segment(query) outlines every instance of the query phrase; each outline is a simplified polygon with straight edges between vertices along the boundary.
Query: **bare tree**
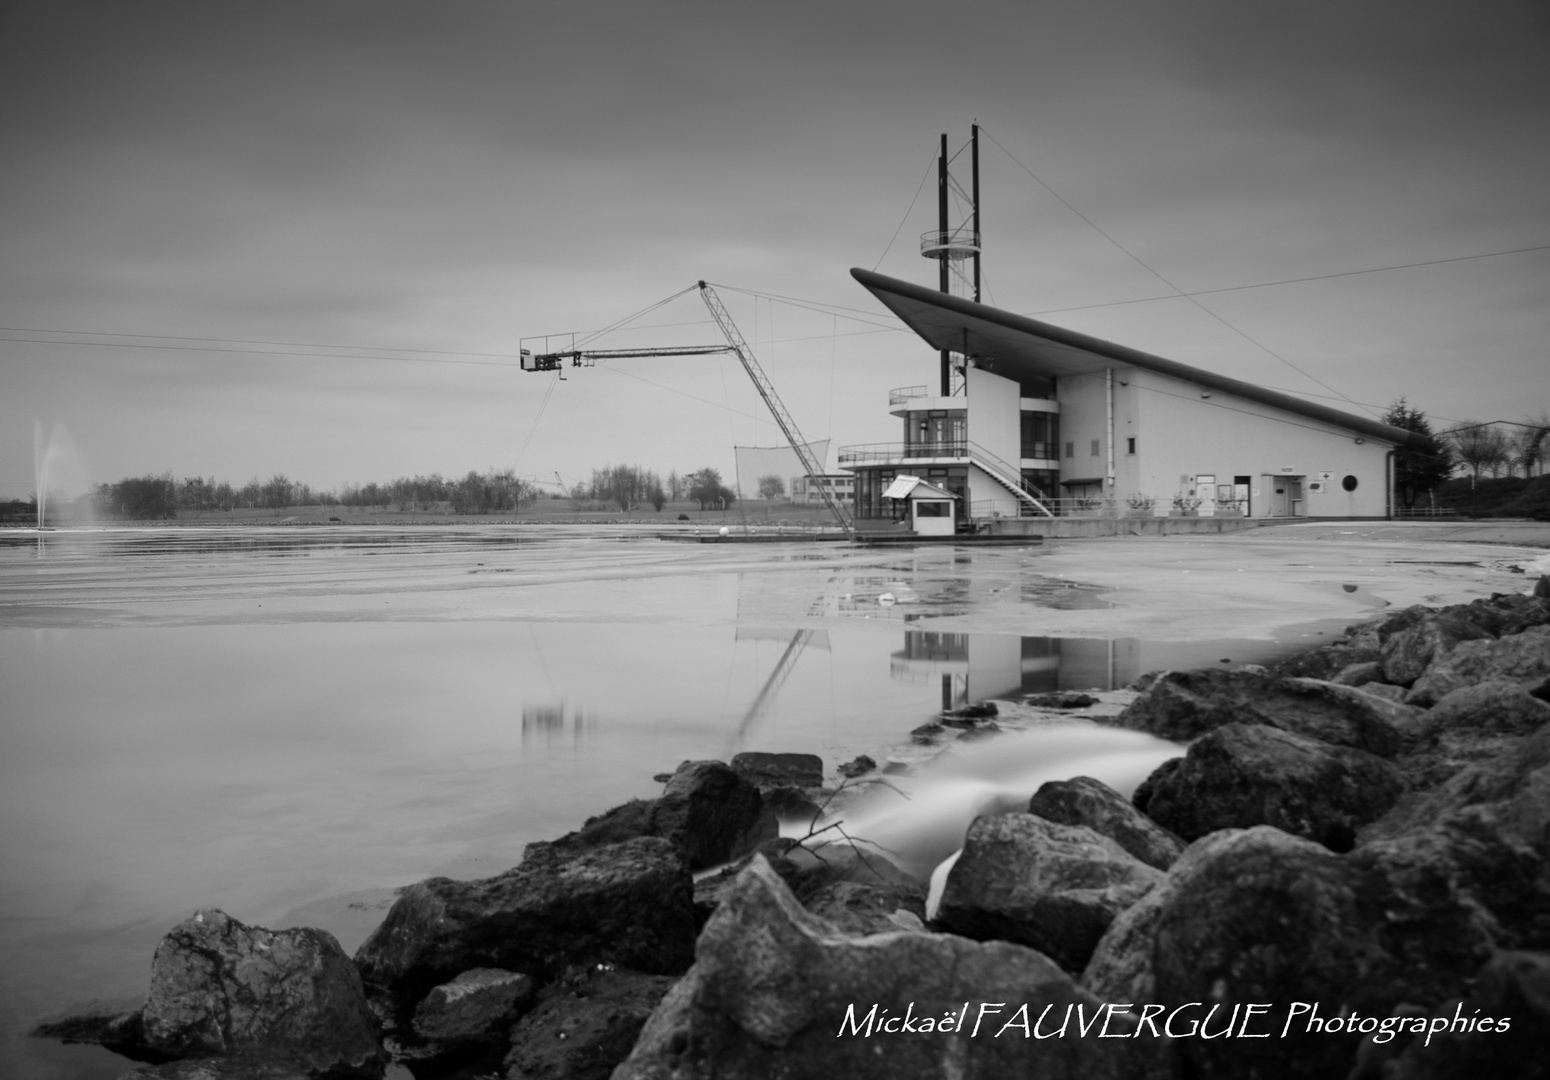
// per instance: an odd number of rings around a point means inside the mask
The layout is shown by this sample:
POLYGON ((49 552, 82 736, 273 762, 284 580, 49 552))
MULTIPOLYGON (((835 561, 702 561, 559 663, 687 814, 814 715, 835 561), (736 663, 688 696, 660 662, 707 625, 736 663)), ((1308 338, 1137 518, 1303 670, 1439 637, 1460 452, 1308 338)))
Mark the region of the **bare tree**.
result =
POLYGON ((1494 475, 1509 459, 1508 438, 1491 423, 1482 423, 1466 420, 1445 433, 1461 463, 1471 471, 1472 490, 1483 469, 1490 469, 1494 475))
POLYGON ((1550 454, 1550 411, 1542 410, 1538 418, 1526 417, 1524 423, 1515 427, 1510 440, 1511 465, 1522 467, 1525 478, 1533 477, 1536 465, 1543 476, 1545 463, 1550 454))

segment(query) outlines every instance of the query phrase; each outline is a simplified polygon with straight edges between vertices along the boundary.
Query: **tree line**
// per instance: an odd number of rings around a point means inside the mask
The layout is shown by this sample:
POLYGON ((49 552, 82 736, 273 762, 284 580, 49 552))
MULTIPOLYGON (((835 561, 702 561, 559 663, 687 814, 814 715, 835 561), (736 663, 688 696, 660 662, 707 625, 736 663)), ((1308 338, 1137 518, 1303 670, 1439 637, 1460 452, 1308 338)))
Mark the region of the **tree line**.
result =
POLYGON ((447 509, 456 514, 481 514, 513 512, 540 496, 537 486, 515 475, 512 469, 471 471, 460 479, 446 479, 438 474, 400 478, 387 483, 347 484, 338 491, 317 489, 278 473, 265 480, 255 478, 240 486, 213 478, 191 477, 176 480, 170 472, 96 484, 87 495, 91 510, 97 517, 142 520, 165 520, 184 514, 246 510, 277 510, 288 507, 310 505, 411 510, 447 509))
POLYGON ((578 481, 566 492, 577 509, 588 502, 617 504, 622 513, 650 503, 659 513, 667 502, 695 501, 703 509, 725 509, 736 503, 736 493, 723 482, 718 470, 708 467, 682 475, 675 470, 663 481, 657 472, 635 465, 618 465, 594 470, 589 482, 578 481))
POLYGON ((1509 477, 1521 468, 1524 478, 1533 477, 1537 468, 1541 476, 1550 460, 1550 414, 1542 410, 1539 418, 1528 418, 1522 423, 1461 421, 1446 430, 1435 431, 1423 411, 1411 408, 1401 396, 1381 418, 1387 424, 1432 438, 1435 449, 1428 451, 1400 449, 1395 452, 1395 489, 1398 500, 1406 509, 1462 469, 1469 472, 1472 482, 1478 480, 1482 471, 1489 470, 1494 478, 1504 470, 1509 477))
MULTIPOLYGON (((347 484, 336 491, 317 489, 278 473, 266 479, 255 478, 242 485, 197 476, 178 479, 170 472, 96 484, 84 497, 94 517, 133 520, 167 520, 179 516, 247 510, 277 510, 298 505, 410 511, 443 511, 458 514, 514 513, 546 495, 537 484, 517 476, 512 469, 471 471, 459 479, 444 478, 438 473, 399 478, 385 483, 347 484)), ((664 483, 656 472, 632 464, 595 469, 590 480, 548 497, 569 497, 578 510, 585 501, 617 504, 623 512, 649 504, 659 512, 668 501, 697 501, 702 508, 727 508, 736 502, 736 494, 724 484, 718 470, 709 467, 682 475, 674 470, 664 483)), ((27 504, 35 514, 36 501, 27 504)))

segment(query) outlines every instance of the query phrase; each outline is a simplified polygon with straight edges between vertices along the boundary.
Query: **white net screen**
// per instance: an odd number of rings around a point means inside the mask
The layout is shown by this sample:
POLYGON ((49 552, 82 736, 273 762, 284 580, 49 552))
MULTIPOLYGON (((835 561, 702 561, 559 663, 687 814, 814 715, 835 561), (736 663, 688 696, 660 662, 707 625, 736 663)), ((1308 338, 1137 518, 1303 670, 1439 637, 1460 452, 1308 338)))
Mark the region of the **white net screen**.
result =
MULTIPOLYGON (((739 498, 758 499, 760 479, 772 475, 780 477, 786 496, 791 495, 793 479, 807 475, 799 457, 789 445, 774 447, 734 447, 737 477, 736 486, 739 498)), ((830 439, 810 442, 806 445, 820 471, 826 468, 830 439)))

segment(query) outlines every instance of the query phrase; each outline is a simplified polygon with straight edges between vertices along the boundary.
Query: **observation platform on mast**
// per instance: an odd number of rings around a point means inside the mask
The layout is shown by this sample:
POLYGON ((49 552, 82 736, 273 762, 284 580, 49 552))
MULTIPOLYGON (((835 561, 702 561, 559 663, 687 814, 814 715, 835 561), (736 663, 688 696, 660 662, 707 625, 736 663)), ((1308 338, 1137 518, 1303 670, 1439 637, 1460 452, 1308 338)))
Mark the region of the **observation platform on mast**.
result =
POLYGON ((974 257, 981 252, 981 238, 979 233, 970 227, 946 230, 932 230, 922 234, 920 243, 922 256, 931 259, 939 259, 945 257, 950 260, 960 260, 974 257))

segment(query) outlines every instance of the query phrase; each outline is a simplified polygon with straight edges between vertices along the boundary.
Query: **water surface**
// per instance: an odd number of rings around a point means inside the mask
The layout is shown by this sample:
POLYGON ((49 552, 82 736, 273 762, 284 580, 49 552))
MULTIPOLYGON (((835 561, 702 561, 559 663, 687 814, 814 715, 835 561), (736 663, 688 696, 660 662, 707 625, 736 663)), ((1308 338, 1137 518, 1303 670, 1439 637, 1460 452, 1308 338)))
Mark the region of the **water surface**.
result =
POLYGON ((828 766, 894 744, 941 708, 1030 691, 1121 686, 1154 667, 1260 659, 1278 647, 1041 637, 1039 613, 1106 604, 1101 585, 1040 576, 1038 547, 864 551, 836 544, 702 545, 543 527, 349 529, 163 529, 0 536, 0 1075, 30 1080, 116 1077, 126 1065, 100 1050, 63 1049, 19 1036, 36 1019, 91 999, 142 994, 156 941, 196 906, 218 906, 245 922, 330 928, 351 950, 376 921, 392 888, 432 874, 483 877, 515 865, 528 841, 556 836, 621 800, 660 792, 652 777, 686 760, 756 750, 817 752, 828 766), (1026 611, 1026 634, 933 631, 931 622, 1013 597, 1026 611))

